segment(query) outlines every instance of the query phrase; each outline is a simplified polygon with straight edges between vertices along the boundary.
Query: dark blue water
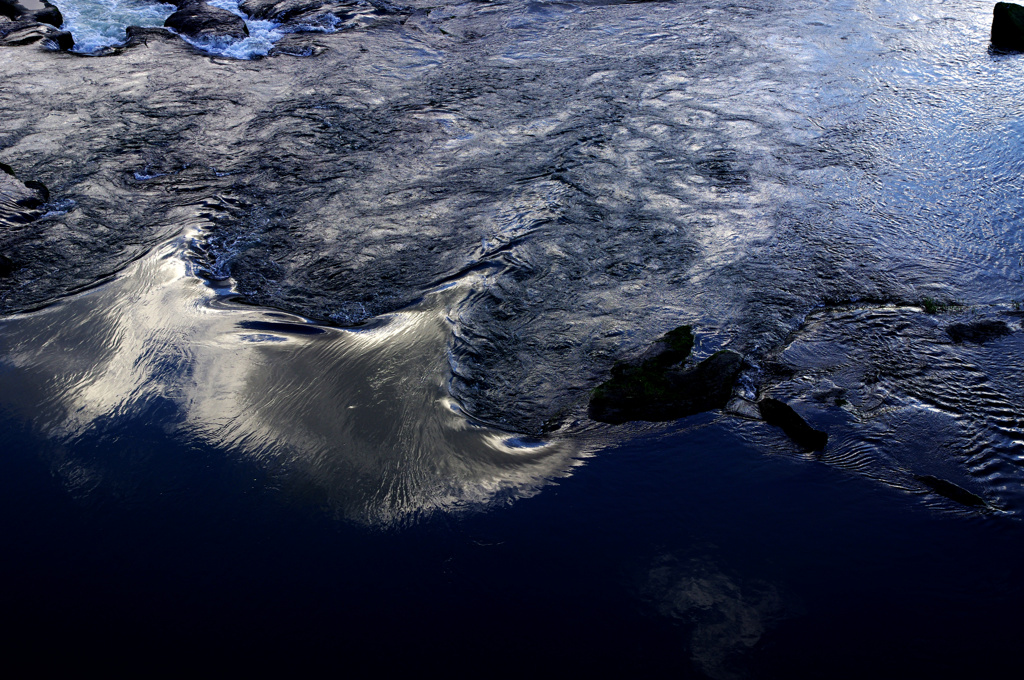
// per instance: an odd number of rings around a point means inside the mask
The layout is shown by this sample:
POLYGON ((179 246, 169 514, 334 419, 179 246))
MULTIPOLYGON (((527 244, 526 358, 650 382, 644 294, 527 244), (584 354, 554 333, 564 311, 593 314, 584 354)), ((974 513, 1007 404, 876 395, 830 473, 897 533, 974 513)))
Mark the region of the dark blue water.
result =
MULTIPOLYGON (((751 450, 730 427, 708 415, 600 453, 574 475, 535 497, 481 511, 436 515, 411 527, 379 531, 330 520, 315 508, 278 493, 266 472, 203 447, 184 447, 155 425, 137 421, 103 426, 76 442, 78 455, 108 457, 107 437, 117 437, 122 493, 73 498, 38 460, 50 444, 5 412, 0 477, 5 619, 17 623, 11 648, 70 659, 189 663, 205 654, 232 667, 326 663, 340 671, 366 664, 385 670, 507 674, 545 670, 654 672, 716 677, 916 677, 955 670, 982 676, 1007 667, 1016 654, 1021 625, 1023 533, 1017 520, 935 513, 897 492, 827 467, 751 450)), ((145 415, 152 424, 175 415, 156 401, 145 415)))

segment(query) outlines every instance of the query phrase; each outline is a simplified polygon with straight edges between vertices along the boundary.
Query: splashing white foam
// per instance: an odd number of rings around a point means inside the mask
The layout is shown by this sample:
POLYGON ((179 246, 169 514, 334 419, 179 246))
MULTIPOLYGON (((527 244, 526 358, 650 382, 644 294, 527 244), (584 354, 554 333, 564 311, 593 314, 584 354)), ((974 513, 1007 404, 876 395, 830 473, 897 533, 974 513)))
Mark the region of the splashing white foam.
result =
POLYGON ((207 0, 208 4, 228 11, 244 19, 249 31, 249 36, 241 40, 226 38, 200 39, 198 40, 182 36, 185 41, 206 52, 237 59, 248 59, 267 55, 272 48, 287 32, 281 29, 281 24, 273 21, 252 19, 239 9, 239 3, 235 0, 207 0))
POLYGON ((122 44, 126 41, 126 27, 133 25, 143 27, 159 27, 176 9, 173 5, 162 3, 147 3, 136 0, 58 0, 54 4, 59 8, 64 18, 63 29, 71 32, 75 41, 73 51, 80 53, 91 53, 122 44))
MULTIPOLYGON (((57 4, 65 19, 63 28, 73 34, 75 41, 73 51, 87 54, 123 44, 127 38, 125 30, 128 26, 162 27, 165 21, 176 9, 175 5, 160 3, 146 3, 139 0, 58 0, 57 4)), ((250 59, 267 55, 276 43, 289 32, 275 21, 252 19, 240 10, 238 0, 208 0, 208 4, 231 12, 244 19, 250 35, 241 40, 222 37, 197 39, 181 36, 186 42, 205 52, 237 59, 250 59)), ((302 27, 307 30, 330 32, 335 28, 328 17, 324 25, 302 27)))

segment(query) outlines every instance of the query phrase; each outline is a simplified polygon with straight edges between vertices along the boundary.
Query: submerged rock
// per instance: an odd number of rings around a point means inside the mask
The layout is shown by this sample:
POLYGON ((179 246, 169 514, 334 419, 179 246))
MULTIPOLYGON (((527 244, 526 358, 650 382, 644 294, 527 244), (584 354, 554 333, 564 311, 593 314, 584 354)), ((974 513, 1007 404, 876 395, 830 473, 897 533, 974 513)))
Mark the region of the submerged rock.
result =
POLYGON ((26 12, 25 8, 18 3, 10 0, 0 0, 0 17, 6 17, 9 19, 16 19, 26 12))
POLYGON ((228 11, 200 1, 192 1, 180 5, 180 9, 165 20, 164 26, 171 29, 184 36, 194 39, 203 39, 226 38, 239 40, 249 36, 248 28, 242 18, 228 11))
POLYGON ((0 253, 0 277, 7 277, 11 275, 15 268, 15 264, 11 259, 0 253))
POLYGON ((59 29, 63 25, 64 21, 63 16, 58 8, 48 3, 44 3, 44 9, 33 12, 33 19, 38 22, 49 24, 59 29))
POLYGON ((779 400, 772 398, 764 398, 758 404, 761 416, 767 423, 781 428, 795 443, 808 450, 821 451, 826 447, 828 437, 827 433, 813 428, 789 405, 779 400))
POLYGON ((979 344, 1010 334, 1012 329, 1004 322, 997 320, 983 320, 969 323, 959 323, 950 325, 946 330, 947 334, 954 342, 959 343, 969 342, 979 344))
POLYGON ((718 352, 694 367, 685 370, 684 364, 693 346, 693 336, 689 326, 682 326, 666 334, 635 364, 618 363, 612 368, 612 378, 595 389, 589 404, 589 416, 594 420, 614 424, 637 420, 652 421, 667 421, 726 406, 732 394, 732 389, 742 367, 742 356, 732 351, 718 352))
POLYGON ((929 475, 915 475, 915 479, 929 487, 934 492, 944 497, 964 505, 972 507, 986 506, 988 505, 983 498, 949 481, 929 475))
POLYGON ((1013 3, 997 2, 993 11, 993 19, 991 31, 991 43, 998 48, 1024 52, 1024 7, 1013 3))

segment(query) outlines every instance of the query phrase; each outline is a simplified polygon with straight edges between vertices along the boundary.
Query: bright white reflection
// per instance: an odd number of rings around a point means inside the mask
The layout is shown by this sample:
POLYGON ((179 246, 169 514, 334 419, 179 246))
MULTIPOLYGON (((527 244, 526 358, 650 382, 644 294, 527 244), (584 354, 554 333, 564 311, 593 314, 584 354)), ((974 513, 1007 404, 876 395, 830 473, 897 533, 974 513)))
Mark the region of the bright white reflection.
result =
POLYGON ((427 511, 486 501, 500 493, 512 497, 531 494, 550 479, 567 474, 579 455, 565 443, 534 440, 469 422, 447 393, 446 309, 466 292, 455 285, 428 294, 418 306, 384 317, 366 330, 344 330, 313 325, 298 317, 231 303, 188 273, 181 238, 135 264, 114 281, 40 311, 0 321, 4 346, 0 369, 5 374, 0 403, 27 414, 46 435, 70 443, 95 431, 97 424, 145 418, 146 408, 157 400, 172 401, 180 413, 178 422, 163 424, 182 438, 195 439, 283 471, 284 486, 352 520, 388 523, 427 511))

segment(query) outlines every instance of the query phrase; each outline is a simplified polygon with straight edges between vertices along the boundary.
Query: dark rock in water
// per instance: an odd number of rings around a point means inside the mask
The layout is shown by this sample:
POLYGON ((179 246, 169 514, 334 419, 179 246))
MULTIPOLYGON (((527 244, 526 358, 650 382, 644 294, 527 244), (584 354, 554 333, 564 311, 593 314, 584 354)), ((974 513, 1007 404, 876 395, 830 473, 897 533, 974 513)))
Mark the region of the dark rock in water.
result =
POLYGON ((248 28, 242 18, 226 10, 209 5, 204 2, 194 1, 181 6, 181 8, 166 19, 164 26, 172 29, 182 35, 195 39, 208 39, 217 38, 242 39, 249 35, 248 28))
POLYGON ((991 31, 991 41, 994 46, 1003 49, 1018 51, 1024 51, 1024 7, 1011 3, 997 2, 993 11, 993 19, 991 31))
POLYGON ((30 207, 37 207, 43 203, 48 202, 50 197, 49 191, 43 183, 35 180, 29 180, 24 183, 25 187, 37 193, 40 201, 30 207))
POLYGON ((32 13, 28 9, 15 0, 0 0, 0 16, 13 20, 17 20, 32 13))
POLYGON ((74 41, 70 32, 60 30, 49 24, 23 18, 11 22, 0 23, 0 46, 11 46, 26 45, 41 41, 51 49, 60 50, 70 50, 74 45, 74 41))
POLYGON ((828 437, 827 433, 813 428, 789 405, 779 400, 772 398, 764 398, 758 404, 761 416, 767 423, 779 427, 797 444, 808 450, 821 451, 826 447, 828 437))
POLYGON ((15 268, 15 264, 11 259, 0 253, 0 277, 7 277, 11 275, 15 268))
POLYGON ((915 475, 915 479, 929 487, 934 492, 944 497, 967 506, 973 507, 984 506, 988 505, 984 499, 977 495, 949 481, 928 475, 915 475))
POLYGON ((985 320, 968 323, 959 323, 950 325, 946 330, 949 337, 956 343, 970 342, 980 344, 1010 334, 1012 329, 1004 322, 997 320, 985 320))
POLYGON ((59 29, 64 22, 64 19, 59 9, 48 3, 44 3, 44 9, 36 11, 32 13, 32 19, 37 22, 51 25, 59 29))
POLYGON ((687 325, 665 334, 642 358, 638 364, 617 364, 612 370, 612 377, 594 391, 589 406, 589 416, 594 420, 615 424, 636 420, 653 421, 673 420, 705 411, 724 407, 729 401, 734 383, 742 368, 742 356, 732 351, 719 352, 692 368, 684 369, 684 363, 693 345, 693 334, 687 325))
POLYGON ((39 207, 49 200, 49 192, 42 183, 34 181, 22 182, 18 180, 9 166, 0 164, 0 226, 6 226, 27 223, 37 218, 40 214, 39 207))

